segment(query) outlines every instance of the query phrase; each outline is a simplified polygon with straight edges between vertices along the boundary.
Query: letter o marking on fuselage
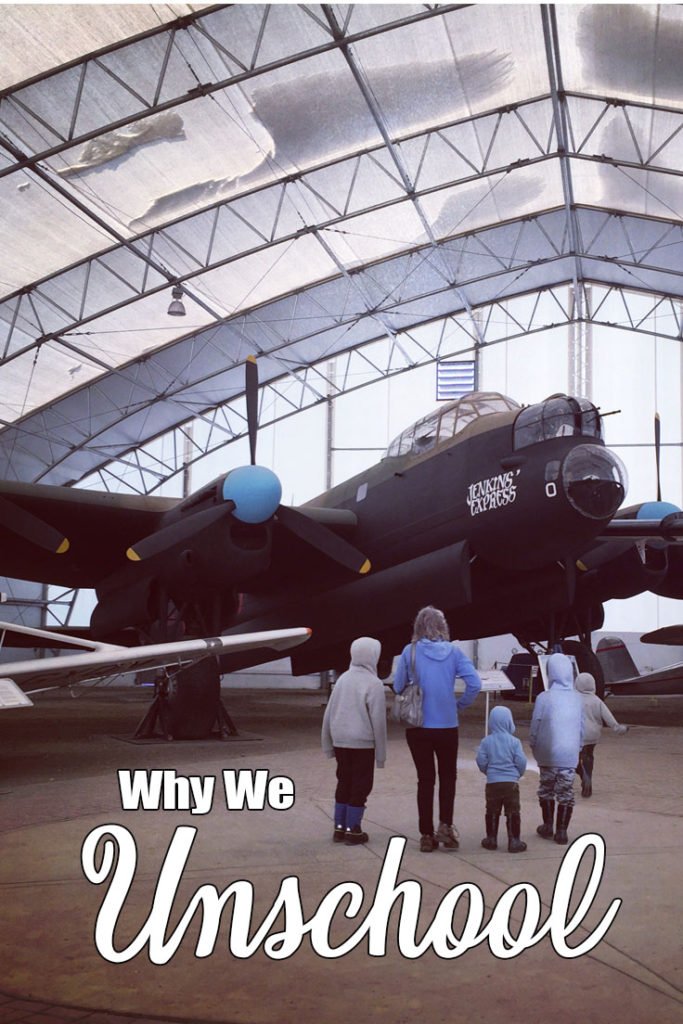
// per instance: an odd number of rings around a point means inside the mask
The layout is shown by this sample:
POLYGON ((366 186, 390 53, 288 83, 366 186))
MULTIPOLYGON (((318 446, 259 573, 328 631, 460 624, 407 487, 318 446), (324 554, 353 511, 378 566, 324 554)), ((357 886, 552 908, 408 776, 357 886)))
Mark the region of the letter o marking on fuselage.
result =
POLYGON ((557 488, 555 482, 550 481, 545 484, 545 492, 547 497, 552 498, 557 497, 557 488))

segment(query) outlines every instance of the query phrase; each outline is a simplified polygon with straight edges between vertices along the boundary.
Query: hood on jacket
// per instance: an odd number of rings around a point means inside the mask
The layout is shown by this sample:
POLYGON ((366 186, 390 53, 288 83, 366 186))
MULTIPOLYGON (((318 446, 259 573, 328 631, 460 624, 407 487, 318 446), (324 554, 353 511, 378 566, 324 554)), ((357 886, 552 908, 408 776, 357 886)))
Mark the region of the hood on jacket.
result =
POLYGON ((577 675, 574 685, 577 691, 583 693, 592 694, 596 693, 596 685, 594 676, 587 672, 582 672, 577 675))
POLYGON ((378 663, 381 651, 381 644, 379 640, 369 637, 361 637, 356 639, 352 642, 350 650, 351 658, 350 666, 364 668, 374 673, 376 673, 378 663))
POLYGON ((501 705, 497 705, 490 712, 488 721, 489 725, 489 733, 500 732, 515 733, 515 724, 510 710, 507 706, 501 705))
POLYGON ((573 663, 567 655, 560 653, 554 653, 549 658, 547 664, 547 672, 549 687, 555 686, 561 689, 574 689, 573 663))
POLYGON ((442 640, 431 640, 424 638, 418 641, 418 646, 421 652, 431 659, 437 661, 444 661, 453 651, 453 645, 450 641, 442 640))

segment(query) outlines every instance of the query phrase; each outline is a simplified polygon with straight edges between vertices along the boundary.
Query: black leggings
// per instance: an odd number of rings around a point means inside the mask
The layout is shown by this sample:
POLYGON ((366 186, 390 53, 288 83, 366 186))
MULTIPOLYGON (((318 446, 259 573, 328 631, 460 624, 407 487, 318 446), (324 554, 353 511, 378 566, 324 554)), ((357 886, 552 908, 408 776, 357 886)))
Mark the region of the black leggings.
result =
POLYGON ((579 756, 579 763, 577 769, 578 773, 581 777, 584 771, 589 777, 592 777, 594 766, 594 756, 595 744, 587 744, 582 747, 579 756))
POLYGON ((356 807, 364 807, 368 796, 373 786, 375 752, 374 748, 349 748, 333 747, 337 764, 337 785, 335 795, 335 802, 356 807))
POLYGON ((418 781, 417 790, 417 800, 420 835, 433 834, 434 830, 433 814, 434 792, 438 766, 439 790, 438 794, 439 812, 439 821, 452 826, 457 774, 458 728, 411 728, 406 730, 406 739, 417 770, 418 781))

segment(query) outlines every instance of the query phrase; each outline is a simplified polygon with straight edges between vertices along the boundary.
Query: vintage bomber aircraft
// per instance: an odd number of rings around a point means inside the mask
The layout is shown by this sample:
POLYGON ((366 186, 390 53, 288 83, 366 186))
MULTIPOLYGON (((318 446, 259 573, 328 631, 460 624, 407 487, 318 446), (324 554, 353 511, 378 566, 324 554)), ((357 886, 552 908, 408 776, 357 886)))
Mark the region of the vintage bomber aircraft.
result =
MULTIPOLYGON (((184 500, 97 493, 39 485, 0 483, 0 573, 12 577, 96 590, 98 602, 91 619, 89 635, 106 641, 136 643, 305 625, 312 628, 312 639, 291 654, 294 674, 347 667, 349 641, 361 632, 382 640, 384 669, 406 641, 416 609, 429 602, 444 608, 455 636, 472 638, 511 632, 527 647, 577 636, 592 668, 589 634, 603 623, 602 602, 648 590, 683 598, 683 567, 676 539, 683 535, 683 515, 673 506, 659 501, 620 510, 627 485, 620 459, 604 446, 601 415, 587 399, 558 395, 526 408, 496 393, 475 393, 443 407, 401 433, 380 463, 296 509, 282 504, 280 482, 272 471, 256 465, 256 365, 248 360, 246 392, 252 464, 232 470, 184 500)), ((264 660, 257 652, 222 658, 225 671, 264 660)))

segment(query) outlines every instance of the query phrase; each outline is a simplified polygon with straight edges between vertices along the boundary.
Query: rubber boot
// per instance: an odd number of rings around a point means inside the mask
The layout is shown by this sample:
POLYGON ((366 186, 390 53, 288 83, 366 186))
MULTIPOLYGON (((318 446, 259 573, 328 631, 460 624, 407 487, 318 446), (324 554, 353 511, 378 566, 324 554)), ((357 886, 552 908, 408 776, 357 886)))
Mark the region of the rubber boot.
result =
POLYGON ((518 813, 514 813, 506 818, 506 822, 508 835, 508 852, 513 853, 517 853, 524 852, 527 848, 527 844, 520 839, 521 823, 521 815, 518 813))
POLYGON ((336 802, 334 809, 334 818, 335 824, 333 836, 334 843, 342 843, 345 839, 346 821, 348 805, 336 802))
POLYGON ((554 831, 553 825, 555 806, 555 800, 542 800, 539 801, 543 817, 543 824, 536 829, 538 835, 546 839, 552 839, 554 831))
POLYGON ((590 753, 586 752, 582 753, 581 764, 582 771, 581 778, 582 782, 581 793, 582 797, 589 798, 592 794, 592 778, 594 763, 594 756, 592 750, 590 753))
POLYGON ((481 842, 482 847, 489 850, 497 850, 497 836, 499 824, 500 814, 486 812, 485 817, 486 837, 481 842))
POLYGON ((368 842, 368 834, 361 829, 361 823, 364 812, 364 807, 357 807, 349 805, 347 809, 345 836, 344 841, 346 845, 359 845, 368 842))
POLYGON ((557 811, 556 828, 554 836, 554 841, 559 844, 564 845, 568 844, 567 827, 572 816, 573 807, 565 804, 559 804, 557 811))

